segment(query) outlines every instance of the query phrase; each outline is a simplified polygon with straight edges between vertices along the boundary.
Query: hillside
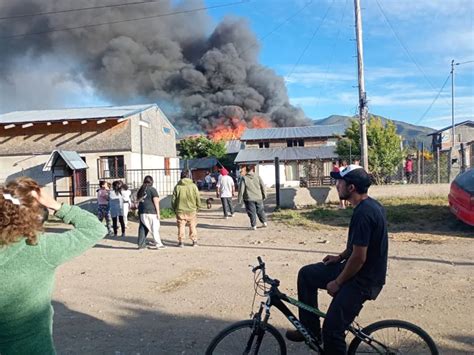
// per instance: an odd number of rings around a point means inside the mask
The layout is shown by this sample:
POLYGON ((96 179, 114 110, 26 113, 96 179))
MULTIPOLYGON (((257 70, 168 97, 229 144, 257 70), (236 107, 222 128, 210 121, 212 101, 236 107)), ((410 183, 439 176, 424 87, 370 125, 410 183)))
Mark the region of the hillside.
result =
MULTIPOLYGON (((390 120, 394 122, 397 128, 397 133, 402 136, 404 141, 412 141, 415 139, 419 142, 424 142, 427 147, 431 144, 431 138, 426 135, 433 132, 436 130, 428 127, 413 125, 405 122, 394 120, 390 120)), ((322 125, 343 124, 348 127, 351 119, 356 119, 356 117, 343 116, 337 115, 332 115, 326 118, 318 120, 313 120, 315 125, 322 125)), ((384 123, 390 119, 380 116, 376 116, 381 118, 384 123)))

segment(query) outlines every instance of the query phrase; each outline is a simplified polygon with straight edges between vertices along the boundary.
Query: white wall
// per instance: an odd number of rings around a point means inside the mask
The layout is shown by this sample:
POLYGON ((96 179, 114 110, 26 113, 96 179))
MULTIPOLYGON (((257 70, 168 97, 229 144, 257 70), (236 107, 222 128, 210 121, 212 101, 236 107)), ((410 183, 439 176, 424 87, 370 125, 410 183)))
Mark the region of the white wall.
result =
MULTIPOLYGON (((258 165, 257 173, 258 173, 264 182, 264 184, 268 187, 274 187, 275 185, 275 167, 273 163, 263 163, 258 165)), ((287 184, 285 173, 285 168, 284 164, 280 164, 280 184, 282 184, 285 186, 286 182, 287 184)))

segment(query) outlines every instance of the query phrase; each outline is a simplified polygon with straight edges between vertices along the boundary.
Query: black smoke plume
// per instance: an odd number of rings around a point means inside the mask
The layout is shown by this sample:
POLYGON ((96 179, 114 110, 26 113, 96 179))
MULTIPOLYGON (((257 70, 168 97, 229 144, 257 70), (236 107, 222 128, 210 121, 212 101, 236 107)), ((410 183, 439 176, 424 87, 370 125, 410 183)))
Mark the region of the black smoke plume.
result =
MULTIPOLYGON (((292 126, 308 124, 302 110, 289 104, 284 80, 272 70, 258 63, 259 43, 244 20, 227 18, 215 26, 205 11, 200 11, 63 31, 53 30, 127 20, 206 7, 203 1, 188 0, 177 5, 167 1, 152 1, 144 4, 6 19, 0 20, 0 99, 1 111, 59 107, 75 99, 60 96, 69 91, 80 91, 88 88, 101 98, 114 104, 123 104, 157 102, 179 129, 187 132, 209 130, 239 106, 239 117, 249 123, 255 114, 265 118, 274 126, 292 126), (47 70, 31 75, 37 67, 56 69, 54 78, 50 77, 47 70), (26 33, 43 33, 29 36, 15 36, 26 33)), ((69 1, 57 0, 4 0, 0 6, 1 17, 116 4, 117 0, 108 2, 84 0, 69 1)))

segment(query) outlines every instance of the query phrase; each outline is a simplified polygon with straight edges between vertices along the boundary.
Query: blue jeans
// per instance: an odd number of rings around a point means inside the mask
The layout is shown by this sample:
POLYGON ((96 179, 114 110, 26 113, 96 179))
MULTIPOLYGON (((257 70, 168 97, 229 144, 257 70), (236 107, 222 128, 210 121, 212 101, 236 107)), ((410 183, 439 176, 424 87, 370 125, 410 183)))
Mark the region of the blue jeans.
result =
MULTIPOLYGON (((346 354, 345 331, 359 313, 362 308, 365 301, 372 298, 370 289, 365 289, 358 285, 352 279, 343 285, 332 300, 327 312, 322 331, 322 335, 325 353, 333 355, 346 354)), ((298 299, 302 302, 311 306, 318 307, 318 299, 317 297, 318 289, 326 289, 326 285, 337 277, 342 271, 344 267, 344 263, 325 265, 321 261, 320 263, 307 265, 300 269, 298 276, 298 299)), ((313 313, 300 308, 299 310, 300 320, 319 340, 321 337, 320 319, 313 313)))

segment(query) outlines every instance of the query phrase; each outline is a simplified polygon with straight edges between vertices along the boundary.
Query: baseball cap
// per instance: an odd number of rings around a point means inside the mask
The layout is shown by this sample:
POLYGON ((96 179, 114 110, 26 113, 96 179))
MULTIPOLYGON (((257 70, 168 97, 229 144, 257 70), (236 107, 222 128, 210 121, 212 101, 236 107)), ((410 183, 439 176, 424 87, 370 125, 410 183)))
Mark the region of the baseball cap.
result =
POLYGON ((367 172, 363 168, 363 167, 359 165, 351 164, 346 167, 338 172, 330 172, 330 176, 335 179, 340 179, 344 180, 348 183, 363 187, 369 187, 371 184, 371 179, 367 172))

